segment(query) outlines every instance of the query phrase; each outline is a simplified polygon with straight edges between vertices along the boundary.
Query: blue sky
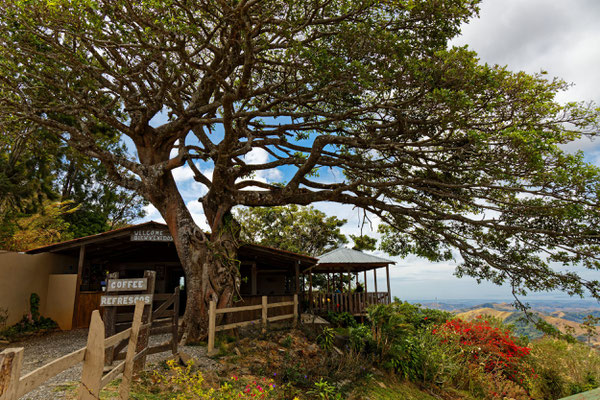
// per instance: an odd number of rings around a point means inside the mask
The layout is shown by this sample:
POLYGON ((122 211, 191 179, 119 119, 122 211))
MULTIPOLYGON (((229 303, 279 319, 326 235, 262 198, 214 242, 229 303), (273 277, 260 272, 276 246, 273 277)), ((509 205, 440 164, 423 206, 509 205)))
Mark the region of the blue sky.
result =
MULTIPOLYGON (((531 72, 547 71, 549 76, 558 76, 574 84, 569 91, 558 96, 561 102, 585 100, 593 100, 600 105, 600 2, 595 0, 484 0, 481 6, 480 17, 463 26, 462 35, 452 42, 457 45, 467 44, 480 55, 480 61, 495 64, 508 65, 510 69, 531 72)), ((394 258, 376 251, 379 256, 393 259, 397 264, 391 268, 392 294, 406 300, 429 299, 491 299, 498 300, 511 298, 509 289, 486 283, 478 284, 471 278, 458 279, 453 274, 455 267, 453 262, 431 263, 416 257, 394 258)), ((190 168, 182 167, 173 172, 185 200, 197 223, 208 229, 198 198, 206 192, 206 187, 194 181, 190 168)), ((329 214, 349 221, 343 228, 344 234, 360 234, 359 211, 348 206, 331 203, 316 203, 315 207, 329 214)), ((568 151, 584 150, 589 161, 600 165, 600 147, 597 142, 582 139, 565 147, 568 151)), ((275 170, 258 173, 256 179, 274 183, 286 179, 291 171, 275 170)), ((269 156, 264 150, 257 149, 246 156, 246 161, 259 163, 267 161, 269 156)), ((565 298, 562 292, 530 296, 534 299, 565 298)), ((363 232, 376 237, 377 218, 372 218, 372 231, 368 223, 363 232)), ((161 220, 160 215, 150 206, 145 220, 161 220)), ((321 180, 331 180, 335 178, 336 171, 323 171, 321 180)), ((385 287, 384 270, 378 273, 378 287, 385 287)), ((199 163, 199 168, 210 176, 210 165, 199 163)), ((598 272, 585 271, 586 277, 597 278, 598 272)), ((372 273, 367 284, 372 288, 372 273)), ((158 117, 156 123, 160 123, 162 117, 158 117)))

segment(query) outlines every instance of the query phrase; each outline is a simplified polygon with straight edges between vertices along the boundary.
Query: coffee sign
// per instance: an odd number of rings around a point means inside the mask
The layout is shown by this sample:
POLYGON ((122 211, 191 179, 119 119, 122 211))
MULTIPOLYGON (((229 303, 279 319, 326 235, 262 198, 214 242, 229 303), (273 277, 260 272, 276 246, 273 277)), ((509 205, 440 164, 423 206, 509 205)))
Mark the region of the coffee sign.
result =
POLYGON ((147 305, 152 305, 153 298, 153 294, 134 294, 130 295, 109 295, 101 296, 100 306, 131 306, 135 305, 137 301, 143 301, 147 305))
MULTIPOLYGON (((153 294, 147 293, 140 294, 108 295, 101 296, 100 301, 100 306, 106 307, 115 306, 130 306, 135 305, 137 301, 142 301, 147 305, 152 305, 153 298, 153 294)), ((145 291, 148 287, 148 278, 135 278, 131 279, 107 279, 107 292, 118 292, 145 291)))
POLYGON ((107 291, 111 292, 132 291, 141 291, 147 289, 147 278, 136 278, 134 279, 109 279, 107 282, 107 291))

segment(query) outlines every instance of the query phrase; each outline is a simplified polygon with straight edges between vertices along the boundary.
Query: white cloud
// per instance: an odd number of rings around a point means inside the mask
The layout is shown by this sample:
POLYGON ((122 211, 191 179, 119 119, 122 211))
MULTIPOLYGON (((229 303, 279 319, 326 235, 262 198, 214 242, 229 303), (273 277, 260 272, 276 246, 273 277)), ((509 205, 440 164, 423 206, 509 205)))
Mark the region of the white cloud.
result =
POLYGON ((244 162, 251 165, 262 164, 268 162, 269 158, 269 153, 265 150, 261 148, 254 148, 244 156, 244 162))
POLYGON ((146 212, 146 216, 144 220, 148 221, 152 220, 158 222, 165 223, 164 219, 162 217, 159 212, 152 204, 148 204, 148 205, 143 207, 144 211, 146 212))
POLYGON ((201 203, 197 201, 189 201, 186 205, 195 222, 199 227, 205 231, 211 231, 207 221, 204 213, 203 208, 201 203))
POLYGON ((172 171, 173 178, 174 178, 176 182, 183 182, 191 180, 194 178, 194 174, 192 169, 186 164, 173 170, 172 171))

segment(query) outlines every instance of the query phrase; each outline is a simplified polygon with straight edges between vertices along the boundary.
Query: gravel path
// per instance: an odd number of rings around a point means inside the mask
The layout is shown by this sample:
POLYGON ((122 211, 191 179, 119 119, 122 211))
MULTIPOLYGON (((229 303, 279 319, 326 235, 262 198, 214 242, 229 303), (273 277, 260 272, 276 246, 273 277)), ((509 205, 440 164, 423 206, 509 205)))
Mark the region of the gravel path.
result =
MULTIPOLYGON (((56 332, 40 337, 32 338, 22 342, 11 343, 9 347, 24 347, 24 357, 22 371, 22 376, 62 356, 86 346, 87 334, 86 328, 77 330, 56 332)), ((65 395, 65 390, 72 386, 74 382, 78 382, 81 376, 82 362, 75 366, 62 372, 49 380, 41 386, 25 395, 22 399, 31 400, 63 399, 65 395)), ((200 346, 180 346, 179 350, 195 359, 195 365, 204 371, 217 369, 219 364, 206 356, 206 347, 200 346)), ((171 351, 147 356, 146 370, 171 356, 171 351)), ((160 344, 170 339, 170 335, 157 335, 150 338, 150 346, 160 344)))

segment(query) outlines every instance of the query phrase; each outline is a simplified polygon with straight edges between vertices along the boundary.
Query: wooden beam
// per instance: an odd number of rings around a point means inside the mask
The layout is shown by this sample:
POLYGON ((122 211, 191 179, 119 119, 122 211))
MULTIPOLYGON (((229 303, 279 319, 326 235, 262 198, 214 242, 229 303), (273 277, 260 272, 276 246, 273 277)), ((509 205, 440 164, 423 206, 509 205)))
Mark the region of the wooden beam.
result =
POLYGON ((251 295, 257 295, 257 271, 256 262, 253 262, 251 268, 251 295))
POLYGON ((392 303, 391 302, 391 289, 389 271, 389 266, 390 265, 386 266, 386 274, 387 282, 388 300, 388 304, 392 303))
POLYGON ((295 283, 296 287, 295 294, 299 294, 300 292, 300 272, 299 274, 300 266, 300 262, 298 261, 296 261, 295 266, 295 283))
MULTIPOLYGON (((136 353, 139 353, 145 349, 148 345, 150 333, 150 328, 142 328, 139 333, 136 349, 136 353)), ((156 271, 145 270, 143 278, 144 277, 148 279, 148 283, 146 291, 143 293, 153 294, 155 290, 156 271)), ((142 317, 142 324, 148 324, 152 322, 152 304, 144 306, 142 317)), ((142 355, 140 358, 135 360, 133 368, 135 372, 143 371, 145 365, 146 357, 142 355)))
POLYGON ((375 294, 378 290, 377 285, 377 276, 376 269, 373 269, 374 281, 375 294))
POLYGON ((80 247, 78 263, 78 268, 76 284, 76 289, 74 303, 71 329, 76 328, 79 322, 78 319, 78 311, 80 291, 81 286, 82 282, 82 274, 84 265, 85 255, 85 245, 82 244, 80 247))
POLYGON ((368 294, 367 279, 367 274, 366 269, 364 272, 363 270, 364 277, 363 275, 364 280, 364 284, 365 302, 365 308, 367 305, 368 299, 367 292, 368 294))
POLYGON ((313 305, 313 288, 312 275, 312 271, 310 271, 309 274, 309 301, 310 307, 308 308, 312 309, 313 305))
POLYGON ((81 382, 79 389, 79 400, 95 400, 99 399, 104 363, 104 344, 105 336, 104 325, 102 321, 98 310, 93 310, 84 359, 81 382))

